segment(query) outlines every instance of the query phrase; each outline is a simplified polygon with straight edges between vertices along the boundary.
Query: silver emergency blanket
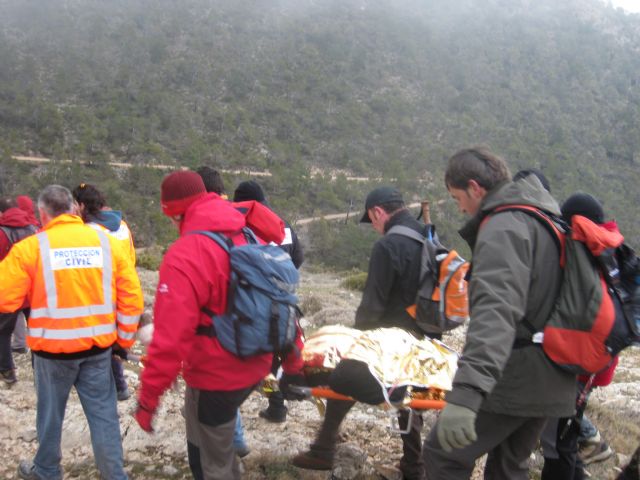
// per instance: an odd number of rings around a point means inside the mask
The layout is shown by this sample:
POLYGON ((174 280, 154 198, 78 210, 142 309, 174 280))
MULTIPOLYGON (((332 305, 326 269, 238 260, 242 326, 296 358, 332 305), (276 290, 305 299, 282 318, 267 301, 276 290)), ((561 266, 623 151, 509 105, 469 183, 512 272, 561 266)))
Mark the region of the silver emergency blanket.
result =
POLYGON ((351 359, 365 362, 374 377, 387 388, 408 385, 424 388, 432 388, 449 391, 452 387, 452 382, 457 366, 458 354, 439 341, 426 338, 420 340, 400 328, 384 328, 362 331, 338 325, 321 327, 306 339, 302 355, 306 369, 333 370, 342 359, 351 359))

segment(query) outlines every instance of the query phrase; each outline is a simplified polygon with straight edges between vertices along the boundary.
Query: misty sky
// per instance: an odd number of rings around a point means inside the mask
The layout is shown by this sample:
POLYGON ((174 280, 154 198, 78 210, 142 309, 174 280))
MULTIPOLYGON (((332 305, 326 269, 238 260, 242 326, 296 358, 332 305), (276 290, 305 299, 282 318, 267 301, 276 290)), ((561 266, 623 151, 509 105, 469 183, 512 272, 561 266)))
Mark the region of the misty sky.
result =
POLYGON ((640 12, 640 0, 611 0, 611 2, 614 6, 619 7, 631 12, 640 12))

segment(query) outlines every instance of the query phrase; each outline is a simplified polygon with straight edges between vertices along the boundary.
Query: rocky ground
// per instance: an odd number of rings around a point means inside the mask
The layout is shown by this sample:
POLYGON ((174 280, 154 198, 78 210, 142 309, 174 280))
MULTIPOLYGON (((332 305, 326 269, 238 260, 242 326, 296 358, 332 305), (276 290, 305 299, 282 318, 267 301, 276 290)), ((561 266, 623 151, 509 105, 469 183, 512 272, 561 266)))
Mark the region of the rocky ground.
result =
MULTIPOLYGON (((241 407, 251 453, 243 460, 244 478, 251 479, 395 479, 400 478, 395 466, 401 455, 401 442, 399 436, 388 431, 389 417, 382 409, 359 404, 349 415, 343 426, 342 441, 338 447, 338 458, 334 472, 313 472, 300 470, 288 464, 288 459, 309 444, 321 420, 316 406, 310 402, 295 402, 289 405, 288 422, 281 424, 271 424, 258 417, 258 411, 266 406, 267 400, 256 392, 241 407)), ((191 478, 186 458, 184 422, 180 412, 184 384, 179 382, 176 389, 166 394, 157 417, 155 434, 149 436, 139 428, 131 416, 135 403, 134 397, 119 404, 126 467, 131 479, 174 479, 191 478)), ((640 349, 628 350, 621 360, 613 386, 593 393, 588 412, 617 453, 610 460, 588 467, 593 479, 612 479, 617 465, 624 462, 640 442, 640 426, 636 417, 640 411, 640 349)), ((0 464, 0 479, 17 479, 16 469, 19 459, 32 457, 37 447, 35 427, 35 399, 29 355, 16 355, 19 381, 12 389, 0 388, 0 448, 3 460, 0 464)), ((333 274, 304 272, 300 291, 303 309, 306 313, 305 326, 307 331, 326 324, 351 324, 360 296, 340 287, 341 278, 333 274)), ((65 478, 93 479, 99 477, 94 467, 88 428, 75 392, 70 399, 65 420, 62 445, 65 478)), ((154 272, 140 271, 148 305, 152 302, 156 276, 154 272)), ((126 373, 130 387, 137 388, 139 367, 128 363, 126 373)), ((444 340, 455 348, 460 348, 464 340, 464 331, 458 331, 444 340)), ((541 456, 537 451, 532 457, 531 479, 539 478, 541 456)), ((431 411, 425 415, 426 431, 435 420, 435 414, 431 411)), ((472 478, 481 478, 482 460, 472 478)))

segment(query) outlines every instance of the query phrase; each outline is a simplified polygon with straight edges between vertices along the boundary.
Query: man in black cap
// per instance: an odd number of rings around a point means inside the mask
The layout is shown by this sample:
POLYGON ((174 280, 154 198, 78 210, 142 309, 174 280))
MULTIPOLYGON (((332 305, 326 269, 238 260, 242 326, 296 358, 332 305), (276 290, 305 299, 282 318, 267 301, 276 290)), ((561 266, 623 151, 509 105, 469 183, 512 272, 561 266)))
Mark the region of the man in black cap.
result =
MULTIPOLYGON (((262 188, 258 182, 251 180, 242 182, 235 188, 233 199, 234 202, 241 202, 251 200, 257 201, 270 208, 262 188)), ((303 249, 294 230, 288 222, 284 219, 285 227, 285 238, 279 246, 290 255, 296 269, 300 268, 304 260, 304 254, 303 249)))
MULTIPOLYGON (((281 392, 273 392, 269 397, 269 404, 267 408, 260 411, 259 416, 267 421, 275 423, 282 423, 286 421, 288 410, 285 404, 285 399, 281 392)), ((235 189, 233 197, 233 202, 240 202, 252 200, 259 202, 270 208, 267 201, 263 190, 259 183, 252 180, 241 182, 235 189)), ((295 232, 285 219, 285 238, 279 246, 283 250, 289 254, 296 269, 300 268, 304 260, 304 256, 302 247, 295 232)), ((272 366, 272 373, 276 375, 281 365, 280 358, 276 355, 274 355, 272 366)))
MULTIPOLYGON (((361 302, 356 312, 355 327, 364 330, 385 327, 400 327, 421 338, 424 334, 406 311, 407 307, 414 304, 419 282, 420 264, 422 244, 403 235, 387 233, 393 226, 403 225, 426 237, 431 226, 417 221, 408 210, 399 191, 391 187, 384 186, 375 189, 368 194, 365 203, 365 210, 360 223, 370 223, 375 230, 383 236, 374 244, 370 258, 368 274, 361 302)), ((291 463, 300 468, 320 470, 332 469, 336 442, 341 423, 355 402, 328 400, 325 417, 321 428, 309 450, 294 457, 291 463)), ((404 479, 424 480, 424 467, 421 454, 421 432, 423 420, 421 415, 414 414, 410 432, 402 435, 404 453, 399 465, 404 479)), ((405 431, 410 416, 406 410, 400 410, 399 427, 405 431)))

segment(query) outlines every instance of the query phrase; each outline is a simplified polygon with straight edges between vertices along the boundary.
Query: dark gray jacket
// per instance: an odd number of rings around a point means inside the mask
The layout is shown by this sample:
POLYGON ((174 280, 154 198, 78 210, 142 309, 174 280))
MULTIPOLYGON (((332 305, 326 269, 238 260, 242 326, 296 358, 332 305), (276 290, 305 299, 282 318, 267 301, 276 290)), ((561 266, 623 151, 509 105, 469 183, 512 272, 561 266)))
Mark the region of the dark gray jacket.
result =
POLYGON ((455 375, 453 389, 447 396, 447 401, 473 409, 524 417, 565 417, 573 414, 575 399, 575 376, 561 370, 547 358, 539 345, 513 349, 514 340, 532 337, 521 319, 525 318, 537 329, 541 329, 549 315, 558 292, 561 279, 558 249, 551 235, 539 221, 522 212, 507 211, 494 214, 481 223, 485 215, 500 205, 517 204, 532 205, 559 215, 558 204, 533 175, 516 182, 506 182, 489 192, 482 201, 480 212, 467 223, 459 233, 470 244, 473 253, 470 286, 470 320, 466 343, 455 375))

